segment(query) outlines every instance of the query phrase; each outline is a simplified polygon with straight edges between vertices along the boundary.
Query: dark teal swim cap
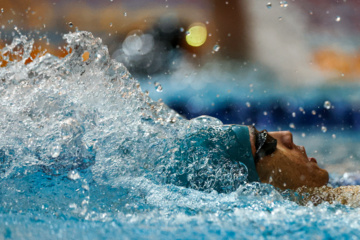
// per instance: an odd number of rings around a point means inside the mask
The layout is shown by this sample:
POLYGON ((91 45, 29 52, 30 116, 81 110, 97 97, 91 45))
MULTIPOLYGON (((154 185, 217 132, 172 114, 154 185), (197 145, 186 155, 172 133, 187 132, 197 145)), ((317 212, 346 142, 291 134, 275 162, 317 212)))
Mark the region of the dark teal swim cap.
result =
POLYGON ((259 176, 256 170, 255 162, 253 157, 252 152, 250 140, 250 135, 248 126, 242 125, 224 125, 222 129, 229 131, 229 134, 234 134, 235 138, 229 145, 227 150, 229 155, 232 160, 243 163, 247 167, 248 171, 248 176, 247 178, 249 182, 260 181, 259 176))

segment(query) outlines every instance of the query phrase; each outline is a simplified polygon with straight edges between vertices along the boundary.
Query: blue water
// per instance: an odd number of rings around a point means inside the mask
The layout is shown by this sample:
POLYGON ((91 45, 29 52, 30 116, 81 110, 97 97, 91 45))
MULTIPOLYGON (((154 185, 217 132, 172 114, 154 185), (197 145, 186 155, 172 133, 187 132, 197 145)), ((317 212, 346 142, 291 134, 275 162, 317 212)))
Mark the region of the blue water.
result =
MULTIPOLYGON (((223 194, 201 191, 163 183, 154 170, 159 165, 167 163, 175 146, 175 139, 183 136, 201 123, 187 120, 168 108, 162 101, 153 102, 123 65, 110 59, 106 47, 89 33, 79 32, 66 35, 69 46, 74 51, 64 59, 58 59, 50 55, 42 56, 25 66, 21 61, 0 69, 0 109, 2 113, 0 121, 0 239, 218 239, 355 239, 360 238, 359 223, 359 209, 337 204, 323 203, 317 206, 301 206, 292 200, 297 196, 292 192, 279 192, 270 185, 255 183, 243 183, 235 192, 223 194), (87 50, 90 54, 90 59, 84 63, 81 55, 87 50)), ((334 141, 347 139, 346 133, 340 133, 334 139, 331 132, 304 136, 300 130, 296 135, 297 140, 307 142, 310 151, 315 153, 321 165, 331 167, 341 163, 337 153, 342 153, 356 167, 358 157, 355 138, 347 144, 339 145, 334 141), (322 142, 323 136, 327 136, 326 141, 322 142)), ((23 36, 14 39, 14 43, 3 51, 15 52, 17 46, 30 47, 32 42, 23 36)), ((334 182, 346 178, 342 171, 334 173, 334 182)), ((214 118, 210 124, 220 124, 214 118)))

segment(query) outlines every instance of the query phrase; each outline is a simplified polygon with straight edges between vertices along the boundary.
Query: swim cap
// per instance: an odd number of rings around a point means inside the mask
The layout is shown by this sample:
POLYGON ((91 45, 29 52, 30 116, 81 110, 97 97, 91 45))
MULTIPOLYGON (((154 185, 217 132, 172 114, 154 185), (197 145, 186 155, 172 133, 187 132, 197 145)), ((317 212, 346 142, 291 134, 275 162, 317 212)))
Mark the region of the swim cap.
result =
POLYGON ((258 174, 256 170, 255 162, 253 157, 252 152, 250 140, 250 135, 248 126, 242 125, 223 125, 223 130, 229 131, 229 134, 234 134, 235 138, 229 143, 228 153, 231 159, 235 161, 243 163, 247 167, 248 171, 248 176, 247 178, 249 182, 260 181, 258 174))
POLYGON ((252 154, 249 129, 247 126, 235 125, 224 125, 220 124, 213 126, 209 125, 193 123, 194 129, 189 128, 189 133, 175 141, 175 147, 172 151, 166 150, 166 155, 159 159, 157 178, 166 183, 187 187, 202 191, 211 192, 215 190, 220 193, 226 193, 234 191, 241 185, 246 178, 250 182, 259 180, 252 154), (242 174, 247 167, 247 176, 242 174))

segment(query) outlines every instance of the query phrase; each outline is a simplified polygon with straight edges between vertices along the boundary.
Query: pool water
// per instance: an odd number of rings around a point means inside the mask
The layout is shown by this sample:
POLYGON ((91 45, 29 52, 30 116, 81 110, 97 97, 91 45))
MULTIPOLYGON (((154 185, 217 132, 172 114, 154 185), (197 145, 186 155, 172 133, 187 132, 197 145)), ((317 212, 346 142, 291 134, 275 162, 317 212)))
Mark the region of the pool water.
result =
MULTIPOLYGON (((156 171, 167 164, 176 148, 175 140, 206 123, 187 120, 169 108, 161 101, 154 101, 142 91, 139 82, 134 79, 122 64, 110 59, 107 48, 89 32, 77 32, 64 35, 72 52, 62 60, 47 54, 26 65, 21 61, 11 63, 0 71, 0 133, 0 239, 174 239, 299 239, 356 239, 360 237, 359 209, 337 204, 323 203, 317 206, 310 204, 302 206, 293 201, 296 194, 292 192, 279 192, 270 185, 243 182, 237 190, 231 193, 205 192, 165 183, 156 171), (89 52, 89 60, 83 61, 83 52, 89 52)), ((356 169, 358 154, 356 148, 359 139, 355 137, 346 144, 339 145, 332 136, 323 142, 324 133, 302 137, 302 131, 297 131, 296 138, 301 142, 306 142, 321 164, 328 167, 341 165, 340 155, 348 160, 350 169, 356 169), (332 149, 324 147, 324 143, 332 149)), ((3 51, 16 52, 16 47, 21 46, 25 49, 24 56, 29 53, 32 42, 24 36, 19 36, 3 51)), ((334 170, 332 181, 340 185, 357 178, 334 170)), ((339 133, 336 139, 346 142, 349 133, 339 133)), ((207 124, 221 124, 217 119, 209 118, 207 124)))

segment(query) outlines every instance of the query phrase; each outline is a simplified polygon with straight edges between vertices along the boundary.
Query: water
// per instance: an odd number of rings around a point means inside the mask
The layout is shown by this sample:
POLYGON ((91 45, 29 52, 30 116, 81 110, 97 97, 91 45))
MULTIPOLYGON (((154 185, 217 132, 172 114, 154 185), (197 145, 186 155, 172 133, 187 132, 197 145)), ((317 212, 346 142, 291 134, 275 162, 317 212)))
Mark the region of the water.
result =
POLYGON ((284 8, 288 7, 288 5, 287 1, 280 1, 279 5, 280 3, 280 7, 284 7, 284 8))
MULTIPOLYGON (((5 68, 0 68, 0 132, 0 239, 159 239, 168 238, 197 239, 233 239, 323 238, 346 239, 352 237, 360 237, 358 216, 360 210, 337 204, 327 204, 301 206, 291 200, 294 195, 290 192, 279 192, 269 185, 243 182, 236 191, 225 193, 213 191, 200 191, 165 182, 158 170, 165 169, 178 149, 177 140, 205 125, 220 126, 221 122, 213 118, 199 119, 188 121, 170 109, 161 101, 152 101, 122 64, 110 59, 107 49, 100 40, 85 32, 76 32, 65 36, 72 53, 62 59, 47 55, 37 58, 29 64, 24 64, 31 50, 32 41, 21 35, 2 51, 15 54, 18 46, 24 49, 23 60, 11 63, 5 68), (89 57, 85 62, 83 56, 86 51, 89 57)), ((181 171, 191 171, 186 167, 181 171)), ((195 157, 189 153, 189 159, 195 157)))
POLYGON ((331 102, 329 101, 325 101, 324 104, 324 108, 325 108, 329 110, 331 107, 331 102))

